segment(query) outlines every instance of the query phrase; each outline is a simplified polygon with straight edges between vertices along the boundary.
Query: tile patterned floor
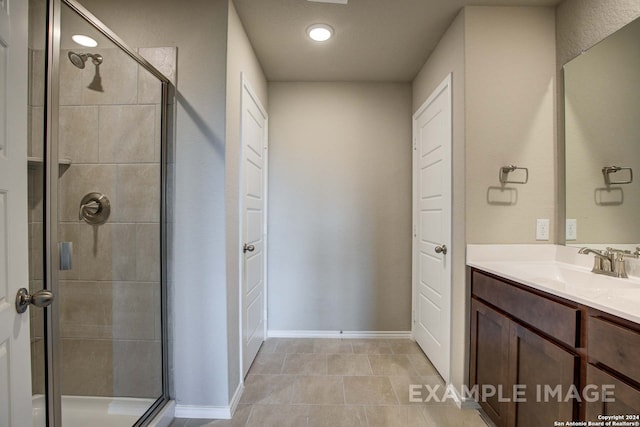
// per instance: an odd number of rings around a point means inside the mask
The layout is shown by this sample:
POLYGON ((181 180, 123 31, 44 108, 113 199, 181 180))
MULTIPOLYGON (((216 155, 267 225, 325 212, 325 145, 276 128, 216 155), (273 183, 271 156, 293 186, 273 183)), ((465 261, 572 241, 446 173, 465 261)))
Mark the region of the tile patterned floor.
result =
MULTIPOLYGON (((170 427, 202 427, 206 426, 243 427, 417 427, 429 426, 440 427, 486 427, 477 410, 460 410, 452 402, 440 403, 410 403, 409 385, 414 384, 444 387, 444 383, 415 342, 403 339, 295 339, 271 338, 264 343, 245 381, 245 389, 233 420, 216 420, 176 419, 170 427)), ((429 394, 424 388, 423 398, 429 394)))

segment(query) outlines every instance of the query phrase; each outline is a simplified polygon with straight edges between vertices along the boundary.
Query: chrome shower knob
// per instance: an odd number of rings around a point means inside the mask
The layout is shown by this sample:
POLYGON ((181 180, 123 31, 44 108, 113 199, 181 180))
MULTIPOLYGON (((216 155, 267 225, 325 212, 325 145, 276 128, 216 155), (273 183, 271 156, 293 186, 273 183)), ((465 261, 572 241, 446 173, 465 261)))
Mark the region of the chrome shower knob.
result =
POLYGON ((79 219, 93 225, 97 225, 102 224, 107 221, 110 215, 110 200, 102 193, 93 192, 85 195, 81 201, 79 213, 79 219))

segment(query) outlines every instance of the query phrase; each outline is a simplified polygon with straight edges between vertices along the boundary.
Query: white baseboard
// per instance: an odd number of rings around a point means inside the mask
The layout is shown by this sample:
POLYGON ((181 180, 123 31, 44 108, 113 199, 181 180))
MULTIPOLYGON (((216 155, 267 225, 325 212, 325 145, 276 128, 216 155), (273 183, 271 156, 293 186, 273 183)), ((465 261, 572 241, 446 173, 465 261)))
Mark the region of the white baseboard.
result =
POLYGON ((236 389, 236 390, 231 400, 230 405, 230 410, 231 418, 235 412, 239 403, 241 398, 244 391, 244 384, 241 382, 236 389))
POLYGON ((460 395, 459 389, 453 386, 453 391, 454 402, 456 406, 460 409, 477 409, 481 406, 473 399, 468 397, 464 397, 460 395))
POLYGON ((175 418, 204 419, 231 419, 231 412, 229 406, 207 406, 183 405, 177 404, 175 410, 175 418))
POLYGON ((412 339, 412 331, 328 331, 306 330, 269 330, 267 334, 269 338, 377 338, 398 339, 402 338, 407 339, 412 339))
POLYGON ((184 405, 176 405, 175 410, 175 418, 204 419, 214 419, 227 420, 231 419, 239 403, 244 390, 244 384, 239 384, 230 402, 229 406, 206 406, 184 405))

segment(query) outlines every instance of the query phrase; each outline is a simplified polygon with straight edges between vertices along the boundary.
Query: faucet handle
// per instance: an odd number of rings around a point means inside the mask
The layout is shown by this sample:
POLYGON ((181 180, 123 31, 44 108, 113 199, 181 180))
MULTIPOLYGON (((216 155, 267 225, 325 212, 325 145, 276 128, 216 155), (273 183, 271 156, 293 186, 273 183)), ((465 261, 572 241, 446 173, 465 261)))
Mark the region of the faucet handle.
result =
POLYGON ((607 251, 612 254, 616 256, 617 259, 621 259, 624 257, 635 258, 639 258, 640 256, 639 247, 638 249, 637 247, 635 252, 631 252, 630 250, 624 250, 612 248, 607 248, 607 251))
POLYGON ((631 251, 629 250, 618 249, 609 247, 607 247, 606 250, 611 253, 618 253, 627 254, 631 254, 631 251))

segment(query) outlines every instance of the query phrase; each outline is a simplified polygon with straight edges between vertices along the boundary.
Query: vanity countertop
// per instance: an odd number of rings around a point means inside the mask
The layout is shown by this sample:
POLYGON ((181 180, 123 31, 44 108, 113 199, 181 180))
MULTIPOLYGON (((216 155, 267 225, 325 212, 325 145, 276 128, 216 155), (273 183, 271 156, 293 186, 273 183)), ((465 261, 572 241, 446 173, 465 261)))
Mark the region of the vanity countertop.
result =
POLYGON ((611 314, 640 324, 640 277, 634 276, 624 279, 591 273, 593 255, 578 255, 578 248, 555 245, 467 245, 467 265, 475 268, 531 287, 611 314))

